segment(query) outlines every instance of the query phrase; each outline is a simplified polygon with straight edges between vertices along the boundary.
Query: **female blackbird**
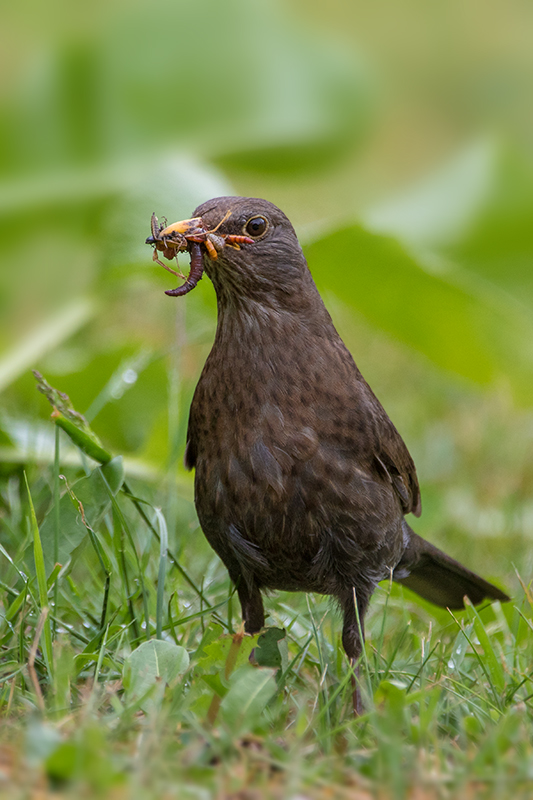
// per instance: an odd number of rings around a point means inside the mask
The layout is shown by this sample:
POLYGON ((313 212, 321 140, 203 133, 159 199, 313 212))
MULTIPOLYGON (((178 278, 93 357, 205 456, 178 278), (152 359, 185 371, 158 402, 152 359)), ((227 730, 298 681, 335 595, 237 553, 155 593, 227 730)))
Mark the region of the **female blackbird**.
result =
MULTIPOLYGON (((358 369, 337 332, 317 290, 290 221, 278 208, 265 200, 239 197, 220 197, 200 205, 193 214, 212 235, 217 257, 201 243, 205 271, 212 281, 217 294, 218 322, 214 344, 203 370, 191 405, 185 461, 188 468, 195 468, 195 501, 201 527, 236 585, 247 633, 255 633, 265 625, 261 589, 315 592, 335 596, 344 614, 342 644, 353 664, 362 652, 362 625, 369 601, 378 581, 391 577, 441 607, 461 608, 465 594, 475 605, 485 599, 508 601, 507 595, 414 533, 403 517, 406 513, 421 514, 420 495, 414 463, 400 435, 358 369), (240 245, 228 244, 237 236, 254 240, 240 245)), ((361 708, 357 691, 354 702, 361 708)))

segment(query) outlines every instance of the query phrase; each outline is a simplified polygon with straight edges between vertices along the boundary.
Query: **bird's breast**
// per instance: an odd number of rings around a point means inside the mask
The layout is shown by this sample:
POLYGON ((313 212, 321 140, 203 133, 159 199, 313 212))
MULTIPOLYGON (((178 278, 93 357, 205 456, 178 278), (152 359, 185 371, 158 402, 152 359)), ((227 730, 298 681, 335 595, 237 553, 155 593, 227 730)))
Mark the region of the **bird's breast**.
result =
POLYGON ((386 562, 395 564, 400 515, 398 503, 388 482, 373 477, 367 465, 363 443, 369 423, 362 408, 346 402, 347 381, 341 370, 341 382, 329 376, 323 361, 290 358, 290 348, 286 346, 275 376, 264 360, 252 363, 243 359, 238 363, 208 359, 192 403, 190 428, 195 455, 195 501, 203 532, 224 560, 236 557, 262 584, 277 588, 302 588, 329 593, 343 563, 349 573, 380 549, 386 562), (281 565, 275 583, 272 565, 281 565), (390 557, 383 555, 391 546, 395 553, 390 557))

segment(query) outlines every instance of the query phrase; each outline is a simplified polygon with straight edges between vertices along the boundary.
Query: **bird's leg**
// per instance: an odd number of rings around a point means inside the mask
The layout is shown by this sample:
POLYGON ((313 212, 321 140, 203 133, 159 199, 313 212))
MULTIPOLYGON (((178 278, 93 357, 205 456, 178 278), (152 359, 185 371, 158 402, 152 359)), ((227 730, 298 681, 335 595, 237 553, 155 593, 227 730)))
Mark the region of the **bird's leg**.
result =
POLYGON ((352 676, 354 714, 358 716, 364 712, 359 687, 359 670, 358 663, 364 644, 364 618, 370 598, 371 593, 361 588, 357 591, 354 587, 340 598, 339 597, 344 615, 342 639, 343 646, 354 672, 352 676))
POLYGON ((361 716, 364 712, 364 708, 359 687, 360 681, 359 665, 352 659, 350 659, 350 667, 354 670, 351 676, 352 692, 352 703, 354 716, 361 716))
POLYGON ((241 605, 243 618, 245 626, 246 633, 251 634, 258 633, 264 626, 264 610, 262 597, 260 591, 254 584, 250 587, 241 575, 238 580, 234 581, 237 587, 237 591, 241 605))

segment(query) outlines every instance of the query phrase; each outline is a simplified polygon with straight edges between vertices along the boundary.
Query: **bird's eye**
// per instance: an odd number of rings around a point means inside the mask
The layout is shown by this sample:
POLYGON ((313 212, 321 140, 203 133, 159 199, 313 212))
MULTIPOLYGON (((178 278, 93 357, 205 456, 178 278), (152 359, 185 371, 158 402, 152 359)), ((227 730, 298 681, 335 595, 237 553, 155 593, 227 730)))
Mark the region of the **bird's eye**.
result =
POLYGON ((264 234, 267 229, 268 225, 267 221, 264 217, 260 216, 256 216, 249 219, 244 228, 245 234, 251 237, 257 238, 264 234))

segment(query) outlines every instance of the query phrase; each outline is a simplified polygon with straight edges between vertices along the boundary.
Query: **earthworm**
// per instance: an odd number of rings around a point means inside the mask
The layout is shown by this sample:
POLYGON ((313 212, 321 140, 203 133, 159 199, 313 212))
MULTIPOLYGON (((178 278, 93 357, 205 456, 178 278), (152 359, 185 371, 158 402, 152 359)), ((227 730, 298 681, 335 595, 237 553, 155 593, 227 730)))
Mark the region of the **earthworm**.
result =
POLYGON ((203 256, 200 242, 190 242, 190 270, 189 275, 184 283, 175 289, 165 291, 165 294, 172 296, 183 296, 195 288, 198 282, 202 278, 204 269, 203 264, 203 256))

